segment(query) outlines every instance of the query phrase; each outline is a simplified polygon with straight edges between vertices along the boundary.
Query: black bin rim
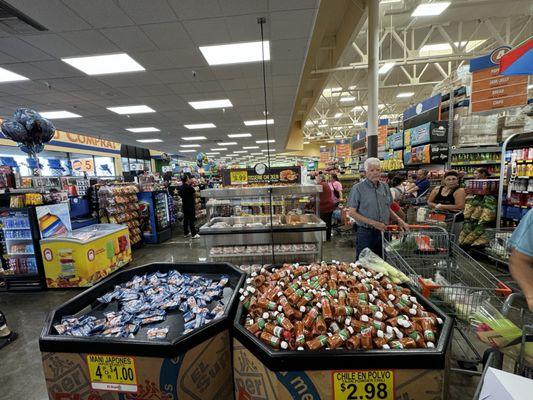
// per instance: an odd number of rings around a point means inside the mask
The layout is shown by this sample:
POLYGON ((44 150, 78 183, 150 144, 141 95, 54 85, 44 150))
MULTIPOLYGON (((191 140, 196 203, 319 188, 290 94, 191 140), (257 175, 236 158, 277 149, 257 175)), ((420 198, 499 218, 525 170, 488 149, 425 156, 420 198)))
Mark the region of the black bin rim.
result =
POLYGON ((233 337, 238 341, 270 370, 275 371, 318 370, 386 369, 429 369, 433 370, 446 369, 448 352, 451 344, 451 338, 454 321, 452 317, 447 315, 411 285, 406 284, 418 301, 428 310, 438 315, 443 321, 438 342, 433 349, 371 350, 350 350, 344 349, 305 351, 275 350, 265 344, 247 330, 242 323, 246 314, 243 306, 240 301, 235 315, 233 327, 233 337))
POLYGON ((39 340, 40 352, 80 353, 87 353, 157 357, 175 357, 229 328, 235 314, 240 289, 247 275, 241 270, 229 263, 157 262, 118 271, 90 288, 77 295, 48 313, 39 340), (166 271, 175 269, 180 272, 195 275, 209 274, 226 275, 233 279, 234 285, 225 313, 222 317, 208 323, 186 335, 181 335, 171 340, 162 340, 152 341, 132 338, 90 337, 62 336, 56 333, 53 325, 60 320, 62 316, 75 314, 91 304, 99 297, 117 284, 125 282, 135 275, 160 271, 166 271))

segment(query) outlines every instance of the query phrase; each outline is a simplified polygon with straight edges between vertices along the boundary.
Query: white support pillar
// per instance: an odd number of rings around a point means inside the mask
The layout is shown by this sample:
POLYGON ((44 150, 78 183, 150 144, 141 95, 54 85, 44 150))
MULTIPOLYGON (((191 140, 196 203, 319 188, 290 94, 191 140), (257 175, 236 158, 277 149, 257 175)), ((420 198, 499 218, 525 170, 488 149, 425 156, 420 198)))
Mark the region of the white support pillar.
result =
POLYGON ((368 0, 368 30, 367 34, 368 58, 368 122, 367 134, 368 157, 377 157, 377 148, 378 142, 377 138, 378 124, 378 90, 379 80, 378 76, 379 64, 379 0, 368 0))

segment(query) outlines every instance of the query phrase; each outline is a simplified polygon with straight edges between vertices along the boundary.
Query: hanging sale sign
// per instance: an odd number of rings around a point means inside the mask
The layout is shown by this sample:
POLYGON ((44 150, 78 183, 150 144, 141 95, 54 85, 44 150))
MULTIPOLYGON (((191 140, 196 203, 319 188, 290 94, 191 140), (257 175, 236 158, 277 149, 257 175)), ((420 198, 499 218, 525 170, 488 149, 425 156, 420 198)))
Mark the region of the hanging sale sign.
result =
POLYGON ((320 148, 320 156, 319 161, 325 163, 329 161, 330 157, 330 150, 327 148, 320 148))
POLYGON ((485 56, 470 60, 470 70, 472 77, 471 111, 474 113, 483 112, 525 105, 527 102, 527 96, 528 76, 504 76, 499 74, 499 59, 511 49, 507 46, 501 46, 485 56))
POLYGON ((336 139, 335 142, 335 153, 337 158, 342 158, 349 157, 351 152, 351 144, 349 139, 336 139))

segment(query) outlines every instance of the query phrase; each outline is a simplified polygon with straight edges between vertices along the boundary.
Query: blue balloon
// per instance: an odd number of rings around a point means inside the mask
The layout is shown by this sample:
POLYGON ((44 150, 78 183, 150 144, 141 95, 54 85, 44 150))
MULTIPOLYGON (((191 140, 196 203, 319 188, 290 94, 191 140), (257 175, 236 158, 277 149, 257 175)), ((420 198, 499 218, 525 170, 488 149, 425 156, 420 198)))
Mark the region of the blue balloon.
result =
POLYGON ((14 119, 20 123, 24 125, 25 125, 28 120, 30 119, 41 118, 40 114, 36 111, 32 109, 28 108, 19 108, 15 111, 14 115, 14 119))
POLYGON ((19 143, 19 148, 24 152, 31 155, 39 153, 43 151, 44 149, 44 144, 32 143, 19 143))
POLYGON ((5 136, 16 142, 22 142, 28 140, 28 134, 26 129, 23 125, 16 121, 10 120, 5 120, 1 125, 1 129, 5 136))
POLYGON ((55 132, 55 128, 53 124, 46 119, 40 117, 38 118, 30 119, 26 122, 25 126, 28 133, 29 139, 37 143, 44 143, 48 142, 52 139, 55 132))

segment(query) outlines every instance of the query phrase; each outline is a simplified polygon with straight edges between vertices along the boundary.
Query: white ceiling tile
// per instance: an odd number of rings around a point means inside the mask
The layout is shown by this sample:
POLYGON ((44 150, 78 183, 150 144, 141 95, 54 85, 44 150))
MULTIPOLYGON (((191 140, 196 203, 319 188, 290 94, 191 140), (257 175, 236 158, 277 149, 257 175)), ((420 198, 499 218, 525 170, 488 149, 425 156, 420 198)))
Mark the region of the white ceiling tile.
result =
POLYGON ((191 83, 187 82, 183 82, 181 83, 172 83, 168 85, 176 94, 180 95, 192 93, 196 93, 197 91, 196 87, 191 83))
POLYGON ((92 30, 79 31, 65 32, 60 34, 62 37, 73 45, 80 49, 80 54, 78 56, 103 54, 108 53, 116 52, 120 51, 120 48, 114 44, 98 31, 92 30))
POLYGON ((155 74, 151 74, 146 72, 132 72, 134 73, 120 74, 102 75, 97 78, 99 81, 111 87, 116 87, 116 88, 132 86, 139 86, 156 84, 160 83, 155 74))
POLYGON ((311 33, 316 10, 312 9, 305 9, 303 10, 299 10, 279 12, 275 12, 271 13, 271 34, 270 36, 271 40, 301 38, 309 37, 311 33), (295 21, 299 21, 296 24, 295 21))
POLYGON ((198 46, 221 44, 231 42, 231 37, 224 18, 213 18, 211 19, 201 19, 190 21, 184 21, 183 24, 193 41, 198 46))
POLYGON ((101 32, 103 34, 118 47, 126 52, 133 51, 152 51, 156 50, 156 46, 140 28, 135 26, 131 26, 129 27, 125 27, 102 29, 101 32))
POLYGON ((270 10, 273 11, 291 10, 309 8, 317 8, 318 6, 319 0, 289 0, 291 1, 283 0, 269 0, 270 10))
POLYGON ((223 80, 219 80, 220 84, 224 90, 232 90, 245 89, 247 88, 246 83, 243 79, 225 79, 223 80))
POLYGON ((0 39, 0 49, 4 52, 17 59, 18 60, 27 62, 30 61, 34 61, 52 59, 53 57, 34 47, 18 38, 14 37, 4 37, 0 39))
POLYGON ((82 76, 82 73, 78 70, 63 62, 58 60, 54 60, 52 61, 37 61, 32 63, 33 66, 42 70, 45 71, 47 77, 54 78, 69 77, 73 77, 82 76))
POLYGON ((198 49, 179 49, 165 52, 165 54, 173 64, 174 67, 181 68, 185 68, 192 67, 190 68, 199 67, 203 67, 207 64, 205 60, 198 49))
POLYGON ((289 75, 276 75, 272 77, 272 81, 274 86, 294 86, 298 85, 299 81, 299 76, 296 74, 293 74, 289 75))
MULTIPOLYGON (((59 0, 48 0, 44 1, 26 0, 17 0, 15 7, 25 14, 54 32, 59 32, 69 30, 87 29, 91 27, 87 23, 68 7, 59 0)), ((12 0, 9 2, 14 3, 14 1, 12 0)))
POLYGON ((104 0, 68 0, 67 5, 82 18, 92 26, 96 28, 114 27, 132 25, 133 22, 127 15, 114 1, 104 0))
POLYGON ((41 50, 54 57, 58 58, 74 56, 80 53, 78 48, 77 48, 57 34, 50 34, 43 34, 27 36, 22 36, 21 39, 33 46, 41 50))
POLYGON ((184 20, 202 18, 216 17, 221 15, 222 11, 217 1, 215 0, 168 0, 169 4, 174 10, 180 20, 184 20))
POLYGON ((271 42, 271 58, 273 62, 279 60, 297 60, 303 63, 307 50, 307 38, 300 38, 296 39, 278 40, 271 42))
POLYGON ((146 25, 142 25, 141 28, 151 40, 155 43, 158 48, 163 50, 180 49, 189 49, 194 47, 189 36, 183 26, 180 22, 171 22, 169 23, 162 23, 146 25))
POLYGON ((229 65, 225 66, 223 65, 221 66, 215 66, 211 67, 211 69, 216 78, 220 80, 233 79, 239 79, 243 76, 240 67, 233 65, 229 65))
POLYGON ((137 25, 143 24, 167 22, 176 20, 176 16, 166 0, 152 0, 148 1, 144 0, 118 0, 119 5, 137 25))
MULTIPOLYGON (((193 82, 193 83, 196 88, 200 93, 207 92, 223 92, 223 89, 219 83, 220 82, 214 81, 199 81, 197 82, 193 82)), ((215 97, 215 99, 219 98, 221 97, 215 97)))
MULTIPOLYGON (((227 27, 230 34, 231 40, 233 42, 237 42, 258 41, 261 39, 260 32, 260 26, 257 22, 257 15, 241 15, 239 16, 231 16, 225 18, 227 27)), ((265 38, 269 38, 269 32, 268 23, 264 27, 265 38)))

